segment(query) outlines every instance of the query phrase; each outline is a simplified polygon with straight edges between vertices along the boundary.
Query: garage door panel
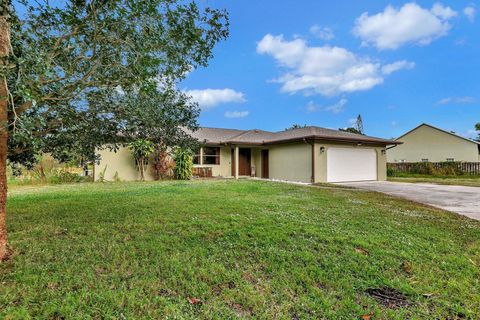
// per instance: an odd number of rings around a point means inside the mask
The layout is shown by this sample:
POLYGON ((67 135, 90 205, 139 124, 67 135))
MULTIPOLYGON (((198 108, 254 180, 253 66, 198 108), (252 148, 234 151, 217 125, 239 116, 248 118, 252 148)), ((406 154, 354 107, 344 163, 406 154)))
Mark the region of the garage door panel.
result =
POLYGON ((327 182, 362 181, 377 180, 377 155, 375 149, 369 148, 329 148, 327 151, 327 182))

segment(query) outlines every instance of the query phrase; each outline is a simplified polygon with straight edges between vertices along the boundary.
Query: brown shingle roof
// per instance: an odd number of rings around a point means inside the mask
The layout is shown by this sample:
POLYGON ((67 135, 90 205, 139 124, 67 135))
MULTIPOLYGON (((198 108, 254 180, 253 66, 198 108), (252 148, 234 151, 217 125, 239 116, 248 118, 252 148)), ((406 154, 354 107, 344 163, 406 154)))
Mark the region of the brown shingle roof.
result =
POLYGON ((375 143, 385 145, 391 145, 400 144, 400 142, 396 141, 373 137, 341 131, 312 126, 307 127, 282 131, 276 132, 270 132, 256 129, 250 130, 223 129, 221 128, 208 128, 204 127, 190 134, 204 144, 246 144, 255 145, 272 144, 293 141, 300 141, 304 139, 315 140, 323 140, 344 142, 375 143))

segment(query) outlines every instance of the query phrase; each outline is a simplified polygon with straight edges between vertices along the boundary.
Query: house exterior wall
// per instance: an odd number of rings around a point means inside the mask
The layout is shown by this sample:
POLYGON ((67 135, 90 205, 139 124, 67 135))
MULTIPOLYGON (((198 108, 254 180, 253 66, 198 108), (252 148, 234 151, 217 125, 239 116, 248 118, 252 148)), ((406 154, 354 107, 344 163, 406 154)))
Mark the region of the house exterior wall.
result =
MULTIPOLYGON (((304 142, 272 145, 251 148, 251 163, 255 168, 255 173, 256 177, 261 177, 262 160, 261 155, 261 150, 265 149, 269 149, 269 179, 275 179, 310 183, 312 174, 312 148, 311 144, 304 142)), ((139 180, 141 176, 135 166, 135 162, 130 149, 123 147, 115 152, 108 149, 96 150, 101 158, 100 162, 95 165, 95 180, 98 181, 101 173, 105 169, 105 179, 113 182, 116 171, 120 180, 124 181, 139 180)), ((382 146, 360 146, 349 144, 314 142, 315 172, 315 178, 314 182, 318 183, 327 182, 327 156, 328 148, 334 147, 361 148, 374 148, 377 153, 377 174, 378 180, 386 180, 386 164, 387 156, 381 151, 386 149, 382 146), (324 147, 324 151, 320 152, 322 147, 324 147)), ((194 165, 194 167, 211 167, 213 177, 231 177, 231 148, 223 145, 220 149, 220 165, 194 165)), ((154 180, 151 164, 154 160, 151 157, 145 176, 145 180, 154 180)))
POLYGON ((307 143, 301 142, 302 143, 297 143, 273 145, 268 146, 269 152, 269 173, 270 179, 275 179, 311 183, 312 156, 311 151, 311 145, 307 143))
POLYGON ((251 162, 255 169, 255 177, 261 177, 261 169, 262 171, 261 163, 262 159, 261 158, 261 152, 262 148, 252 148, 251 158, 252 156, 251 162))
POLYGON ((231 149, 232 148, 223 146, 221 147, 220 148, 220 164, 218 165, 194 165, 195 168, 205 167, 209 167, 212 168, 212 176, 215 177, 230 177, 231 175, 231 149))
MULTIPOLYGON (((94 180, 98 182, 101 172, 105 171, 105 181, 113 181, 116 173, 118 173, 118 178, 123 181, 131 181, 140 179, 140 174, 135 165, 135 160, 130 149, 126 147, 121 147, 115 152, 108 149, 97 149, 96 153, 100 155, 100 162, 95 164, 94 173, 94 180)), ((151 164, 153 161, 153 156, 149 161, 145 175, 145 180, 154 180, 154 176, 151 168, 151 164)))
POLYGON ((428 159, 429 162, 440 162, 447 161, 447 157, 455 160, 453 161, 476 162, 480 161, 478 146, 474 143, 428 126, 423 125, 399 139, 403 144, 387 150, 387 156, 388 162, 420 162, 424 159, 428 159))
POLYGON ((359 146, 350 144, 346 144, 334 143, 336 144, 329 143, 315 142, 315 183, 323 183, 327 182, 327 157, 328 149, 335 147, 350 148, 354 149, 359 148, 364 148, 375 149, 377 156, 377 181, 384 181, 387 179, 386 170, 387 158, 384 146, 359 146), (323 153, 321 150, 322 146, 324 149, 323 153))

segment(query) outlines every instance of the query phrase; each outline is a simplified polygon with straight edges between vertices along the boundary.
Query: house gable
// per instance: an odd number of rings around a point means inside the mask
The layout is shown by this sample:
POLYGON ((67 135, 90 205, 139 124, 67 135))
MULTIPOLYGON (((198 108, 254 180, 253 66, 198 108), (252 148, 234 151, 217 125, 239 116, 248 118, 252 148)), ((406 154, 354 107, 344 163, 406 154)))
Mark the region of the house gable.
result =
POLYGON ((396 139, 396 140, 404 143, 388 150, 388 162, 420 162, 424 161, 433 162, 454 161, 475 162, 479 162, 479 152, 478 143, 450 132, 443 130, 427 124, 422 124, 396 139))

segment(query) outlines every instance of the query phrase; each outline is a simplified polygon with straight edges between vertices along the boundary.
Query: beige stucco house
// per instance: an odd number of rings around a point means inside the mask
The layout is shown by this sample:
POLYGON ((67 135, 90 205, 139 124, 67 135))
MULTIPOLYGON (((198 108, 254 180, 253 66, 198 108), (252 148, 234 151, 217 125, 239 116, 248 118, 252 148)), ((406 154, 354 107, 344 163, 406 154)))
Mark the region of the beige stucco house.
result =
POLYGON ((480 145, 478 142, 465 138, 454 133, 446 131, 428 124, 423 123, 395 140, 403 144, 387 149, 387 160, 392 163, 405 162, 444 162, 448 161, 473 162, 480 162, 480 145))
MULTIPOLYGON (((271 132, 260 130, 243 130, 212 128, 201 128, 191 135, 200 141, 201 147, 195 157, 195 168, 203 168, 215 177, 255 177, 311 183, 353 181, 386 180, 386 147, 401 143, 399 142, 318 127, 307 127, 277 132, 271 132)), ((110 180, 116 175, 122 180, 135 180, 139 178, 134 159, 128 148, 122 148, 115 153, 107 149, 98 150, 101 159, 95 168, 95 179, 98 180, 100 172, 104 172, 105 179, 110 180)), ((146 179, 153 179, 152 172, 146 172, 146 179)))

